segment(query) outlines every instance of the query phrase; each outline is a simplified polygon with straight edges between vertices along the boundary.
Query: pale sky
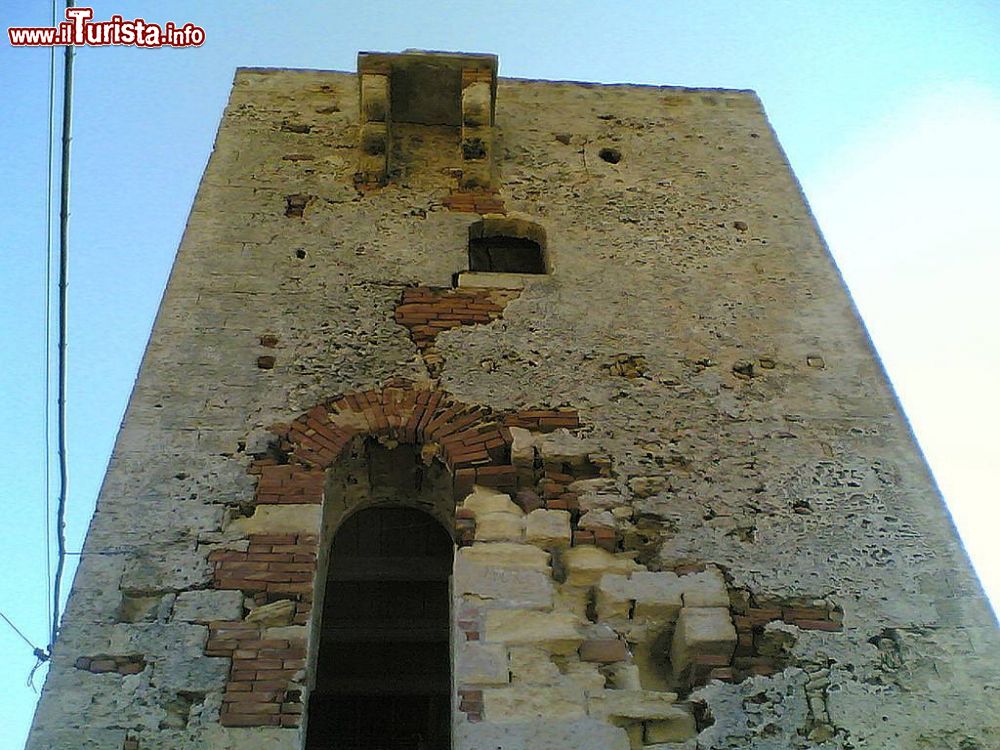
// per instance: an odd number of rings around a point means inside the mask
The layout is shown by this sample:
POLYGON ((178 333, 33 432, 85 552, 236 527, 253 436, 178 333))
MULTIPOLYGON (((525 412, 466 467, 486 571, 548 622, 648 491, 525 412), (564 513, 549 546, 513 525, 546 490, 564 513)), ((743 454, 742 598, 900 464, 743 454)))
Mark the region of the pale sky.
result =
MULTIPOLYGON (((424 3, 382 0, 207 3, 197 0, 93 0, 97 21, 119 15, 202 25, 207 35, 204 47, 184 50, 82 49, 78 57, 74 136, 70 306, 69 443, 70 470, 69 549, 79 549, 176 247, 238 65, 353 70, 358 50, 440 49, 498 53, 501 76, 755 89, 760 96, 848 284, 992 599, 1000 603, 1000 559, 997 542, 1000 477, 993 436, 1000 418, 997 292, 1000 176, 1000 10, 995 0, 839 0, 833 4, 805 0, 677 0, 501 2, 482 0, 424 3)), ((52 8, 46 0, 0 0, 0 139, 0 350, 6 354, 0 373, 8 447, 0 453, 4 523, 0 527, 0 610, 43 647, 48 634, 43 469, 45 194, 49 55, 45 50, 11 49, 5 27, 48 25, 52 8)), ((34 661, 28 647, 0 621, 0 750, 22 748, 36 696, 24 683, 34 661)))
POLYGON ((995 542, 1000 525, 1000 460, 997 456, 996 429, 1000 422, 1000 317, 997 283, 1000 276, 1000 103, 998 91, 972 84, 921 91, 865 128, 831 154, 830 161, 807 180, 806 189, 813 208, 912 425, 995 608, 1000 604, 1000 546, 995 542))

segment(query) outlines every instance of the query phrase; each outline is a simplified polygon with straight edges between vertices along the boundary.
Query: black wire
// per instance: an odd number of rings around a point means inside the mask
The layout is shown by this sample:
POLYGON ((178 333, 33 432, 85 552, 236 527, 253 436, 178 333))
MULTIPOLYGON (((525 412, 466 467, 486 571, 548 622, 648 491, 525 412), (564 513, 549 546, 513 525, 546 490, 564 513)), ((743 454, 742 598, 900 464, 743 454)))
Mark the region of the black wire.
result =
MULTIPOLYGON (((74 46, 66 45, 65 52, 62 122, 61 183, 60 202, 60 240, 58 304, 59 308, 58 349, 58 414, 57 418, 58 452, 60 471, 60 490, 57 508, 57 561, 53 592, 53 617, 51 627, 50 650, 58 638, 61 582, 64 569, 66 552, 65 522, 68 475, 66 452, 66 369, 68 242, 69 219, 70 163, 74 46)), ((74 0, 67 0, 66 8, 74 8, 74 0)))
MULTIPOLYGON (((45 306, 44 347, 44 468, 45 544, 46 566, 46 603, 48 622, 53 622, 52 602, 49 598, 53 588, 51 541, 51 295, 52 269, 53 221, 54 122, 55 102, 55 45, 50 48, 49 67, 49 87, 47 178, 45 286, 44 301, 45 306)), ((52 0, 51 6, 52 26, 57 27, 57 0, 52 0)))

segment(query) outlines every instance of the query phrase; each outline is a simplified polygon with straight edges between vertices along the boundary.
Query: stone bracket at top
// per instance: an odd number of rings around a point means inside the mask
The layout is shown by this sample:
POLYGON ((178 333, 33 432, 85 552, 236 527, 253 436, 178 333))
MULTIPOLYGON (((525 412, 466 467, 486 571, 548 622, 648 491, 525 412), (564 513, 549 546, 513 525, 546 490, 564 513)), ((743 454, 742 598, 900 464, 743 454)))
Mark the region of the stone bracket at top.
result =
POLYGON ((490 188, 494 181, 494 121, 498 60, 495 55, 436 52, 407 50, 401 53, 360 52, 357 63, 360 101, 359 164, 359 182, 383 185, 392 169, 392 123, 411 123, 459 128, 462 163, 461 188, 490 188))

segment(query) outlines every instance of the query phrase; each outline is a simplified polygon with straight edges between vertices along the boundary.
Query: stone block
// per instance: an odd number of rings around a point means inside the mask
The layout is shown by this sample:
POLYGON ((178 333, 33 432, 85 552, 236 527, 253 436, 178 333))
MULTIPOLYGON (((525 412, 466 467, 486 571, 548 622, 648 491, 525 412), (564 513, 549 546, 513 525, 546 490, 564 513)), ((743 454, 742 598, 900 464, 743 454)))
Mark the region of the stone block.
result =
POLYGON ((591 693, 588 700, 588 712, 591 716, 612 719, 658 720, 676 720, 681 718, 687 713, 684 709, 675 705, 677 698, 676 693, 645 690, 604 690, 591 693))
POLYGON ((123 572, 120 588, 125 591, 138 591, 150 593, 160 591, 176 591, 202 587, 210 583, 212 572, 211 567, 203 555, 197 552, 193 543, 168 547, 151 554, 137 554, 123 572))
POLYGON ((509 665, 513 682, 540 685, 554 685, 560 681, 562 674, 552 660, 549 652, 544 649, 530 646, 516 646, 509 649, 510 660, 509 665))
POLYGON ((461 555, 462 551, 473 548, 464 548, 456 558, 452 586, 455 594, 473 596, 485 600, 487 605, 504 608, 552 609, 554 586, 547 569, 541 570, 530 568, 505 567, 481 563, 467 555, 461 555))
POLYGON ((682 605, 683 590, 678 576, 672 572, 637 571, 629 577, 627 589, 631 598, 635 601, 633 617, 637 619, 659 622, 673 622, 677 617, 682 605))
POLYGON ((577 501, 579 508, 583 513, 609 511, 622 506, 626 501, 621 495, 608 493, 595 493, 590 492, 579 494, 577 501))
POLYGON ((475 485, 471 494, 467 496, 463 502, 462 507, 472 512, 478 521, 482 515, 501 512, 513 514, 519 517, 524 514, 523 510, 511 500, 510 496, 487 487, 475 485))
POLYGON ((256 607, 246 616, 245 621, 269 627, 279 627, 291 625, 296 611, 296 605, 294 601, 285 599, 256 607))
POLYGON ((490 686, 505 685, 510 682, 511 676, 507 650, 504 644, 467 641, 458 645, 456 659, 456 681, 463 685, 481 685, 490 686))
POLYGON ((575 468, 583 468, 589 464, 588 455, 596 451, 596 446, 592 443, 577 437, 564 428, 560 428, 539 439, 537 443, 538 450, 545 464, 558 466, 565 465, 575 468))
POLYGON ((526 539, 528 543, 548 548, 569 546, 571 538, 571 514, 567 511, 539 509, 529 513, 526 519, 526 539))
POLYGON ((602 670, 597 664, 569 661, 564 664, 562 677, 560 684, 575 686, 588 693, 605 689, 607 683, 607 679, 602 670))
POLYGON ((500 642, 510 645, 527 645, 539 647, 557 655, 567 655, 575 653, 583 640, 578 627, 579 623, 576 617, 569 613, 511 609, 497 609, 486 612, 485 639, 492 642, 500 642))
POLYGON ((675 677, 679 676, 695 656, 711 655, 731 658, 735 649, 737 637, 728 608, 691 608, 685 607, 680 610, 671 645, 671 663, 675 677))
POLYGON ((195 622, 206 623, 212 620, 238 620, 242 618, 243 612, 243 594, 239 591, 196 590, 179 593, 174 601, 171 620, 183 622, 195 622))
POLYGON ((476 515, 475 541, 482 542, 495 542, 502 541, 515 542, 520 541, 524 533, 524 520, 521 514, 516 514, 508 512, 487 512, 476 515))
POLYGON ((389 106, 388 102, 389 92, 388 80, 386 75, 363 74, 361 78, 361 97, 363 121, 383 122, 387 120, 389 112, 389 106))
POLYGON ((606 477, 596 477, 592 478, 582 479, 574 481, 568 485, 568 490, 579 495, 588 494, 605 494, 612 495, 617 494, 618 490, 614 479, 606 477))
POLYGON ((322 505, 310 504, 290 505, 263 505, 257 506, 252 516, 235 518, 226 526, 225 532, 230 536, 245 536, 250 534, 285 533, 297 533, 318 534, 321 527, 322 505))
POLYGON ((501 689, 483 690, 484 718, 492 722, 528 722, 543 719, 547 721, 569 720, 582 718, 586 715, 584 694, 582 689, 571 687, 540 687, 524 685, 515 685, 501 689))
POLYGON ((509 428, 512 439, 511 448, 511 464, 516 468, 518 476, 522 479, 527 486, 533 486, 536 478, 535 458, 536 454, 535 447, 535 437, 528 429, 513 426, 509 428))
POLYGON ((472 127, 489 126, 491 122, 491 104, 492 100, 491 87, 488 82, 479 81, 470 84, 462 91, 463 126, 472 127))
POLYGON ((263 637, 266 640, 279 640, 300 641, 304 642, 308 638, 309 632, 308 627, 303 625, 289 625, 291 626, 273 627, 268 627, 264 630, 263 637))
POLYGON ((554 602, 554 607, 558 610, 575 614, 582 622, 588 618, 588 609, 591 603, 591 590, 587 588, 568 586, 557 586, 554 602))
POLYGON ((530 569, 550 573, 550 554, 534 545, 499 542, 497 543, 476 543, 470 546, 459 549, 456 556, 456 561, 461 560, 478 563, 483 565, 514 569, 530 569))
POLYGON ((628 576, 621 574, 605 574, 600 577, 596 590, 596 608, 599 620, 628 619, 631 615, 633 603, 628 585, 628 576))
POLYGON ((610 573, 626 574, 641 568, 633 559, 620 555, 616 555, 605 550, 592 546, 584 545, 572 548, 565 553, 563 560, 567 573, 566 583, 573 586, 592 586, 598 583, 603 575, 610 573))
POLYGON ((626 642, 620 639, 589 639, 582 643, 579 650, 580 659, 585 662, 608 663, 623 661, 629 658, 629 653, 626 642))
POLYGON ((639 667, 635 664, 631 663, 617 663, 604 668, 603 670, 607 677, 607 687, 620 690, 641 690, 642 686, 639 667))
POLYGON ((653 720, 645 723, 643 740, 646 745, 683 742, 696 736, 697 732, 696 724, 693 714, 686 712, 674 719, 664 720, 653 720))
POLYGON ((629 750, 629 741, 625 730, 588 717, 557 720, 548 717, 543 721, 506 722, 495 723, 488 720, 472 723, 463 719, 456 722, 454 732, 456 748, 519 750, 629 750))
POLYGON ((581 517, 578 524, 579 528, 588 530, 603 529, 616 530, 617 524, 614 516, 609 510, 595 510, 587 510, 581 517))
POLYGON ((710 566, 703 572, 688 574, 679 578, 683 591, 683 602, 685 607, 728 607, 730 602, 728 592, 723 575, 716 567, 710 566))

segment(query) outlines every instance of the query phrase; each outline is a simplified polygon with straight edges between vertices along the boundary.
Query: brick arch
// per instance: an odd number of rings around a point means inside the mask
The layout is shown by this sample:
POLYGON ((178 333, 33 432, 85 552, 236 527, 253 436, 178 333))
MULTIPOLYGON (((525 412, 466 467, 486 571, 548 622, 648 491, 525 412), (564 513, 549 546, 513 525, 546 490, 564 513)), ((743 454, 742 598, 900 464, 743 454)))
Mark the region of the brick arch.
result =
POLYGON ((321 503, 325 471, 336 463, 352 440, 358 437, 372 437, 385 442, 420 445, 427 454, 438 457, 451 473, 455 500, 462 499, 477 484, 511 492, 517 490, 517 473, 510 460, 511 426, 543 432, 581 426, 575 409, 540 409, 499 412, 483 406, 464 403, 436 386, 397 378, 380 388, 348 393, 317 404, 287 424, 274 425, 271 429, 278 436, 277 453, 256 458, 249 471, 260 476, 255 499, 257 504, 321 503))
MULTIPOLYGON (((504 412, 462 402, 434 384, 395 379, 378 388, 337 396, 317 404, 288 423, 271 427, 278 439, 273 450, 254 459, 248 471, 258 476, 254 506, 322 504, 327 471, 338 462, 354 439, 370 437, 387 444, 418 444, 425 456, 438 458, 450 472, 455 502, 468 495, 476 483, 513 493, 518 489, 518 474, 511 462, 512 426, 539 432, 580 427, 576 411, 565 409, 542 409, 504 412)), ((248 619, 210 621, 205 655, 233 659, 219 720, 225 726, 300 726, 303 707, 302 670, 306 667, 307 638, 270 632, 267 621, 248 619)), ((308 531, 258 530, 207 555, 213 570, 213 589, 240 591, 258 605, 284 606, 292 625, 302 626, 310 623, 320 540, 320 528, 308 531)), ((566 506, 565 484, 573 477, 545 478, 545 507, 566 506)), ((461 545, 473 542, 475 519, 456 512, 456 541, 461 545)))

